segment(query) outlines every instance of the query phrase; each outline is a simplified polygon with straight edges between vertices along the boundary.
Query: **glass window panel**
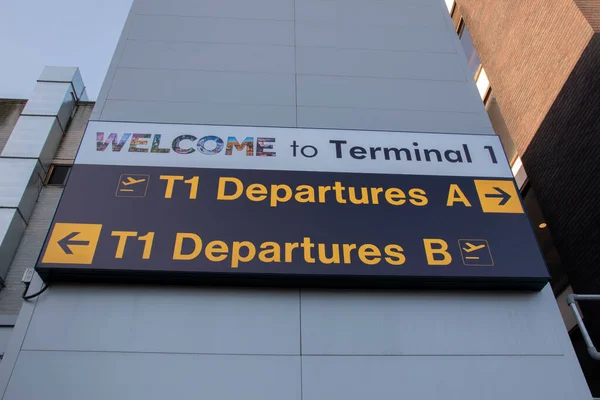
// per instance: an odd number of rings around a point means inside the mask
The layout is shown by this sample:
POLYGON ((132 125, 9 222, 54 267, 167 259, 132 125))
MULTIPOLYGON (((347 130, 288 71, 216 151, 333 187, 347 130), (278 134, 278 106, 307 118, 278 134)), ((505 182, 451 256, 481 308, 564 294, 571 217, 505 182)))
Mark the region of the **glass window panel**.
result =
POLYGON ((493 88, 485 105, 486 110, 490 119, 494 132, 500 137, 504 150, 509 161, 510 162, 517 157, 517 152, 516 147, 511 137, 507 126, 504 120, 499 106, 493 91, 493 88))
POLYGON ((467 59, 468 67, 474 77, 477 72, 479 67, 481 63, 478 55, 473 44, 468 28, 464 25, 460 40, 463 48, 467 59))
POLYGON ((480 73, 478 77, 477 78, 476 85, 478 89, 480 96, 484 101, 490 85, 485 69, 482 68, 480 73))
POLYGON ((451 12, 454 2, 454 0, 445 0, 445 2, 449 12, 451 12))

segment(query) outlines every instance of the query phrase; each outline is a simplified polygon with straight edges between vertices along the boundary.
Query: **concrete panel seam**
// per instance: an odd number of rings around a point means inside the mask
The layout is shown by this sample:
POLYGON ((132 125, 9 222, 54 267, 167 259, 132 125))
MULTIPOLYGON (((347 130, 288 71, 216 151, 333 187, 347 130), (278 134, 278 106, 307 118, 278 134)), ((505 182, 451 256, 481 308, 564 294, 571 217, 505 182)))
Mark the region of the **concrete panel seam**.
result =
POLYGON ((514 353, 493 353, 487 354, 483 353, 463 354, 455 354, 450 353, 446 354, 302 354, 301 357, 436 357, 434 358, 443 357, 564 357, 565 353, 528 353, 524 354, 514 353))
POLYGON ((439 82, 469 82, 463 79, 458 80, 454 79, 431 79, 411 78, 405 77, 401 78, 395 77, 385 77, 377 76, 361 75, 339 74, 340 75, 324 74, 302 73, 296 75, 303 76, 311 76, 334 77, 341 77, 360 78, 364 78, 384 80, 391 80, 400 81, 404 80, 413 81, 423 81, 430 82, 428 81, 439 82))
POLYGON ((118 350, 69 349, 48 349, 22 348, 23 351, 36 352, 53 352, 76 353, 105 353, 128 354, 163 354, 186 355, 207 355, 230 356, 258 356, 281 357, 363 357, 452 357, 562 357, 567 356, 563 353, 490 353, 488 354, 484 353, 462 354, 458 353, 436 354, 340 354, 316 354, 310 353, 300 354, 290 353, 286 354, 266 353, 234 353, 212 352, 181 352, 159 351, 140 351, 118 350))
POLYGON ((409 50, 385 49, 377 48, 355 47, 337 46, 315 45, 301 45, 298 47, 321 48, 337 49, 348 50, 361 50, 380 51, 400 53, 406 53, 429 54, 457 54, 456 50, 453 52, 445 51, 419 51, 409 50))
POLYGON ((9 159, 21 159, 38 160, 38 161, 40 160, 36 157, 30 157, 12 156, 0 155, 0 158, 9 159))
MULTIPOLYGON (((232 17, 218 16, 196 15, 167 14, 148 13, 132 12, 131 15, 148 16, 167 16, 172 17, 195 18, 202 18, 221 19, 244 20, 269 21, 286 21, 290 22, 294 20, 290 19, 272 18, 241 17, 232 17)), ((432 9, 439 8, 438 6, 430 5, 416 4, 412 4, 407 7, 414 8, 428 8, 432 9)), ((308 21, 306 20, 300 20, 303 21, 308 21)), ((294 18, 295 21, 295 15, 294 18)))
MULTIPOLYGON (((298 127, 298 100, 297 69, 297 50, 296 27, 296 0, 293 0, 293 15, 294 25, 293 30, 294 52, 294 82, 295 88, 294 86, 295 96, 295 126, 298 127)), ((301 389, 302 387, 302 381, 301 383, 301 389)), ((302 395, 301 398, 302 400, 302 395)))
POLYGON ((216 19, 239 20, 244 20, 267 21, 279 21, 292 22, 292 19, 284 19, 262 18, 245 18, 239 17, 207 16, 193 16, 189 15, 167 14, 157 14, 139 13, 135 12, 131 15, 150 16, 166 16, 170 17, 191 18, 204 18, 216 19))
MULTIPOLYGON (((236 73, 240 72, 242 73, 261 74, 269 76, 274 75, 289 75, 287 76, 295 75, 295 73, 285 72, 270 72, 251 70, 239 70, 235 69, 227 70, 219 69, 197 68, 199 69, 183 68, 172 69, 168 68, 151 68, 133 67, 119 66, 118 69, 139 70, 162 71, 173 71, 177 72, 184 71, 192 71, 211 72, 236 73)), ((308 75, 307 73, 303 75, 308 75)))
MULTIPOLYGON (((41 184, 38 190, 38 199, 41 190, 43 186, 43 182, 45 181, 45 175, 43 176, 38 173, 38 176, 40 179, 41 184)), ((47 174, 47 171, 45 170, 41 161, 38 157, 37 159, 37 163, 38 165, 45 174, 47 174)), ((37 199, 36 197, 36 201, 37 203, 37 199)), ((64 136, 64 133, 63 134, 64 136)))
MULTIPOLYGON (((424 112, 441 113, 457 114, 474 115, 481 115, 481 112, 469 111, 450 111, 446 110, 424 109, 415 109, 393 108, 386 108, 364 107, 338 106, 325 106, 317 105, 319 106, 307 105, 298 106, 303 108, 332 109, 346 109, 369 110, 393 110, 416 111, 424 112)), ((141 101, 139 100, 126 100, 129 101, 141 101)), ((357 130, 363 130, 361 129, 354 129, 357 130)), ((319 129, 318 127, 314 129, 319 129)))
MULTIPOLYGON (((293 107, 293 105, 270 104, 256 103, 219 102, 213 101, 168 101, 144 100, 120 98, 110 98, 109 100, 133 102, 146 103, 159 103, 182 104, 216 104, 227 105, 250 106, 286 107, 293 107)), ((358 107, 340 106, 326 106, 298 105, 298 107, 310 108, 333 109, 346 109, 369 110, 392 110, 415 111, 438 113, 462 114, 471 115, 481 115, 481 112, 443 110, 429 109, 387 108, 358 107)), ((147 121, 126 121, 121 120, 111 122, 134 122, 147 123, 147 121)), ((104 122, 109 122, 110 120, 101 119, 104 122)), ((187 125, 200 125, 196 123, 189 124, 187 125)), ((217 125, 215 124, 199 124, 202 125, 217 125)), ((163 123, 161 122, 151 122, 154 123, 163 123)), ((222 126, 225 124, 217 124, 222 126)), ((255 125, 247 125, 251 127, 255 125)), ((239 126, 246 126, 244 125, 236 125, 239 126)), ((364 130, 362 129, 354 129, 357 130, 364 130)), ((284 126, 288 128, 290 126, 284 126)))
POLYGON ((27 221, 24 217, 24 215, 23 215, 18 207, 12 207, 0 206, 0 209, 12 209, 16 210, 17 213, 23 221, 26 227, 28 226, 28 222, 27 221))
MULTIPOLYGON (((338 74, 337 75, 331 74, 297 73, 295 70, 294 75, 297 76, 309 76, 332 77, 368 78, 370 79, 389 80, 401 81, 405 80, 412 81, 423 81, 427 82, 431 81, 436 82, 470 82, 465 79, 431 79, 411 78, 405 77, 401 78, 395 77, 387 77, 364 75, 338 74)), ((286 72, 270 72, 252 70, 236 69, 226 70, 220 69, 198 68, 151 68, 135 67, 119 66, 118 69, 139 70, 164 71, 195 71, 218 72, 237 72, 270 75, 292 75, 292 73, 286 72)), ((280 46, 283 47, 291 47, 289 46, 280 46)))
MULTIPOLYGON (((301 45, 297 44, 293 45, 280 44, 258 43, 224 41, 191 40, 169 39, 149 39, 127 38, 126 41, 134 41, 148 43, 156 42, 159 43, 189 43, 212 44, 237 45, 284 47, 313 48, 326 49, 356 50, 397 53, 422 54, 458 54, 458 52, 438 51, 421 51, 409 50, 387 49, 356 47, 335 46, 319 45, 301 45)), ((127 67, 119 66, 118 68, 129 68, 127 67)), ((285 21, 289 23, 293 21, 285 21)))
MULTIPOLYGON (((173 43, 208 44, 214 44, 235 45, 239 45, 273 47, 296 47, 293 45, 277 44, 259 43, 237 42, 208 41, 198 40, 185 40, 163 39, 145 39, 127 38, 127 42, 131 41, 147 43, 173 43)), ((132 67, 127 67, 119 66, 119 68, 134 68, 132 67)), ((298 46, 301 47, 314 47, 312 46, 298 46)))
POLYGON ((64 136, 65 130, 65 129, 62 125, 57 115, 53 114, 30 114, 22 113, 21 116, 38 117, 54 117, 56 120, 64 136))
POLYGON ((299 346, 300 355, 300 399, 303 400, 303 361, 302 357, 303 353, 302 344, 302 289, 301 289, 297 292, 299 292, 299 339, 300 348, 299 346))
POLYGON ((118 69, 127 70, 140 70, 163 71, 197 71, 218 72, 222 72, 226 73, 231 72, 240 72, 256 74, 273 75, 293 75, 293 73, 287 72, 270 72, 258 71, 236 70, 226 70, 226 71, 219 69, 201 69, 183 68, 179 69, 163 68, 153 68, 135 67, 119 66, 118 69))
MULTIPOLYGON (((438 134, 441 132, 429 132, 409 130, 405 130, 397 131, 380 129, 344 128, 333 128, 311 127, 310 129, 318 130, 349 131, 380 132, 403 133, 415 133, 438 134)), ((263 126, 252 124, 254 125, 246 125, 238 124, 233 126, 260 128, 290 128, 290 126, 277 126, 273 125, 263 126)), ((133 120, 100 120, 103 122, 114 122, 121 123, 125 122, 132 123, 147 123, 147 121, 133 120)), ((448 131, 447 134, 470 135, 481 136, 482 134, 489 135, 496 135, 492 132, 479 134, 448 131)), ((178 123, 178 125, 191 125, 198 126, 196 125, 211 126, 226 126, 222 124, 214 124, 182 123, 178 123)), ((432 111, 435 112, 440 112, 457 113, 478 115, 481 113, 471 112, 462 112, 440 111, 432 111)), ((304 108, 342 108, 353 109, 346 107, 320 107, 300 106, 304 108)), ((170 122, 152 122, 152 124, 157 124, 174 125, 170 122)), ((134 102, 137 100, 126 100, 134 102)), ((432 110, 424 110, 428 112, 432 110)))
POLYGON ((122 58, 122 55, 126 47, 126 43, 131 25, 132 8, 130 12, 125 22, 124 27, 116 47, 115 51, 107 72, 105 79, 107 79, 111 73, 112 75, 110 82, 105 92, 103 90, 107 82, 103 82, 101 89, 98 95, 98 100, 96 103, 95 107, 100 105, 99 119, 101 119, 104 111, 104 107, 108 98, 115 80, 118 67, 122 58), (103 95, 104 98, 99 97, 103 95))
MULTIPOLYGON (((159 100, 161 101, 151 100, 144 100, 120 98, 109 98, 108 100, 122 101, 144 103, 158 103, 181 104, 217 104, 226 105, 249 106, 258 106, 281 107, 294 107, 293 105, 289 104, 284 105, 280 104, 272 104, 250 103, 227 102, 205 101, 167 101, 159 100)), ((147 121, 137 121, 143 123, 147 123, 147 121)), ((114 121, 117 122, 125 122, 123 121, 114 121)), ((109 120, 101 120, 105 122, 109 120)), ((291 76, 293 74, 287 74, 291 76)), ((151 122, 154 123, 159 123, 157 122, 151 122)), ((199 125, 197 124, 191 124, 194 125, 199 125)))
MULTIPOLYGON (((37 82, 48 83, 69 83, 72 89, 72 93, 74 93, 77 100, 78 100, 81 94, 77 93, 77 92, 72 80, 68 81, 62 81, 42 80, 37 80, 37 82)), ((84 90, 85 92, 85 85, 82 91, 82 94, 84 90)))
MULTIPOLYGON (((455 114, 476 115, 481 115, 481 112, 471 111, 457 111, 443 110, 431 109, 399 108, 383 108, 363 107, 341 106, 333 106, 311 105, 299 105, 299 107, 306 108, 329 109, 346 109, 353 110, 351 109, 362 110, 390 110, 415 111, 420 112, 443 113, 455 114)), ((355 130, 361 130, 360 128, 355 130)))
POLYGON ((78 350, 70 349, 46 349, 26 348, 22 348, 23 351, 36 352, 48 352, 71 353, 102 353, 125 354, 162 354, 185 355, 205 355, 228 356, 247 356, 251 357, 258 356, 281 357, 299 357, 302 355, 298 353, 233 353, 211 352, 195 352, 191 351, 183 352, 157 351, 140 351, 118 350, 107 350, 77 349, 78 350))

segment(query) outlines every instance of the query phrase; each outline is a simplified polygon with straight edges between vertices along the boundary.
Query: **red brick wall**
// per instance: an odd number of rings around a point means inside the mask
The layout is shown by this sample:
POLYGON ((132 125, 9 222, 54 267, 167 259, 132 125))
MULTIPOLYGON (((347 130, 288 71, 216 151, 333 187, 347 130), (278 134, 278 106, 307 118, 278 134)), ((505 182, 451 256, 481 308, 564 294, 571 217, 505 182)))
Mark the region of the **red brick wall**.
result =
MULTIPOLYGON (((517 2, 489 0, 458 0, 459 9, 465 20, 499 103, 502 112, 536 194, 574 291, 579 294, 600 293, 600 33, 600 0, 556 0, 552 1, 524 0, 517 2)), ((582 304, 587 324, 597 345, 600 341, 600 304, 582 304)))
POLYGON ((595 32, 600 32, 600 0, 573 0, 581 12, 595 32))
POLYGON ((474 42, 501 108, 504 117, 519 152, 523 154, 542 121, 591 38, 593 31, 584 16, 572 0, 541 1, 537 0, 505 1, 489 0, 458 0, 457 5, 471 33, 474 42))

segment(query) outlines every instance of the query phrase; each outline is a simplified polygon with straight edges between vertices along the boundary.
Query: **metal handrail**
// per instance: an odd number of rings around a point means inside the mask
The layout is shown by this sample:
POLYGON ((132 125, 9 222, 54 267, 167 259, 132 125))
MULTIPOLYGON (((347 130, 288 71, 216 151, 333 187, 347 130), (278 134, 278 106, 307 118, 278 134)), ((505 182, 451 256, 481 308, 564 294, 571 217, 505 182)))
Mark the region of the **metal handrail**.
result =
POLYGON ((569 294, 567 297, 567 303, 573 311, 584 340, 586 344, 589 355, 595 360, 600 360, 600 354, 595 347, 582 319, 581 315, 577 306, 577 301, 579 300, 584 301, 588 300, 592 301, 596 300, 600 300, 600 295, 588 295, 569 294))

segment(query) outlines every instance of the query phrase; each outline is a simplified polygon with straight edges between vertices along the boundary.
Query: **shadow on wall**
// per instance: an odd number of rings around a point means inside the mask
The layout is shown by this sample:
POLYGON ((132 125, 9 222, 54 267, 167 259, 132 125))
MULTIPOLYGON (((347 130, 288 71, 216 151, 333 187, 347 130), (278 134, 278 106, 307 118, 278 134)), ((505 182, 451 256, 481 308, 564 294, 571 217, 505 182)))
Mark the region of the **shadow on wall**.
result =
MULTIPOLYGON (((524 154, 522 159, 530 181, 535 191, 574 292, 580 294, 600 294, 600 60, 600 37, 596 33, 590 41, 524 154)), ((590 359, 580 333, 576 327, 570 334, 578 358, 591 391, 595 397, 600 397, 600 362, 590 359)), ((596 347, 600 347, 600 305, 595 302, 580 302, 585 322, 596 347)))
POLYGON ((26 104, 26 100, 6 100, 0 99, 0 153, 1 153, 18 119, 26 104))
MULTIPOLYGON (((600 294, 600 94, 600 37, 596 33, 591 40, 522 157, 528 176, 537 196, 574 292, 581 294, 600 294)), ((600 305, 582 303, 581 307, 594 342, 600 346, 600 305)))

